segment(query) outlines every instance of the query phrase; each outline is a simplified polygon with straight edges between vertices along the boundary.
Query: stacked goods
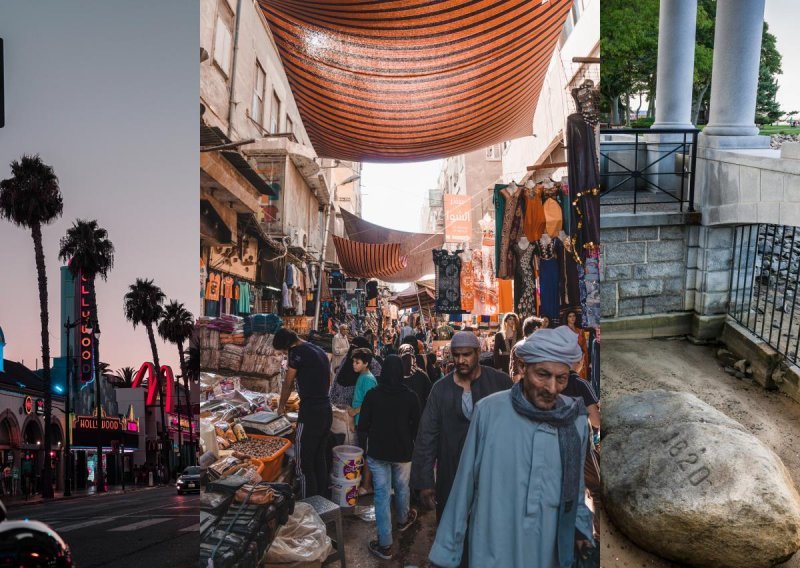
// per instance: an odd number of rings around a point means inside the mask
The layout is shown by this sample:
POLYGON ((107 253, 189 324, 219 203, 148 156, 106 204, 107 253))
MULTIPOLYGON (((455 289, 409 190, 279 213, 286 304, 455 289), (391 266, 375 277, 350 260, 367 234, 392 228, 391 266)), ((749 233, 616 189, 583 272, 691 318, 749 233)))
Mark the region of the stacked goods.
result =
POLYGON ((243 352, 243 360, 241 364, 241 372, 261 375, 272 376, 276 375, 280 372, 283 356, 275 351, 272 346, 273 335, 265 334, 255 333, 249 337, 243 352))
POLYGON ((255 568, 262 565, 267 551, 274 540, 279 527, 286 524, 294 510, 294 502, 291 489, 282 484, 246 483, 234 484, 211 484, 210 489, 201 499, 200 566, 255 568))
POLYGON ((254 314, 247 317, 244 322, 244 331, 245 335, 249 335, 253 333, 268 334, 274 334, 283 325, 281 320, 276 314, 254 314))
POLYGON ((222 350, 219 357, 219 368, 223 369, 227 369, 235 371, 239 371, 241 367, 243 353, 244 349, 240 346, 231 344, 227 344, 222 350))
POLYGON ((331 499, 343 507, 354 507, 357 503, 358 493, 363 465, 363 451, 356 446, 341 445, 333 448, 333 469, 331 475, 331 499))
POLYGON ((292 392, 289 397, 286 404, 285 411, 288 412, 299 412, 300 400, 299 396, 296 392, 292 392))

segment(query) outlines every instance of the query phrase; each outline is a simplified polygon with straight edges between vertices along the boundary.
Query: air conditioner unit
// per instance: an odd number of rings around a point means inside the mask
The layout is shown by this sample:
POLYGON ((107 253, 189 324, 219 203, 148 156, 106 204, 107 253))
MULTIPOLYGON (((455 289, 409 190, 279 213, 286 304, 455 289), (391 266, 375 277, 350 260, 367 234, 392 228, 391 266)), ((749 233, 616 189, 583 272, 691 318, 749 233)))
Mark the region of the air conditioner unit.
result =
POLYGON ((291 230, 290 237, 290 246, 297 248, 307 248, 308 240, 306 231, 302 229, 295 228, 291 230))

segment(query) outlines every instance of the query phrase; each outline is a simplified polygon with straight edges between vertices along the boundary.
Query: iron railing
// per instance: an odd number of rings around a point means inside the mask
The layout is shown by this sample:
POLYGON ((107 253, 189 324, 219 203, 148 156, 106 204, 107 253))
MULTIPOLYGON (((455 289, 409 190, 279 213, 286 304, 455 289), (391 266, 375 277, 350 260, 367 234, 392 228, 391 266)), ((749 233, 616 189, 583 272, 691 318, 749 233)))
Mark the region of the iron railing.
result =
POLYGON ((642 208, 652 211, 668 211, 676 205, 680 211, 694 212, 694 204, 697 136, 700 131, 696 129, 681 129, 677 130, 648 128, 640 129, 600 129, 600 173, 601 207, 627 213, 631 207, 634 214, 642 208))
POLYGON ((733 249, 734 254, 730 280, 730 297, 728 312, 731 317, 778 352, 793 364, 798 364, 798 354, 800 350, 800 307, 797 303, 797 289, 800 272, 800 228, 780 225, 759 224, 735 227, 733 249))

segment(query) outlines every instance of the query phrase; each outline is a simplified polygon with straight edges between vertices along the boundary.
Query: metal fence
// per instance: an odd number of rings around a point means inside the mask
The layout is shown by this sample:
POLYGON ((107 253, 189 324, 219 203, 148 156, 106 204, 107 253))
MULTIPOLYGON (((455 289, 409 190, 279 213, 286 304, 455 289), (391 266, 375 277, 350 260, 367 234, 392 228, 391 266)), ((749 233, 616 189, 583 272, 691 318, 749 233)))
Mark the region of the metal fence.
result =
POLYGON ((780 225, 758 224, 737 227, 734 232, 734 252, 730 283, 731 292, 728 311, 729 315, 755 335, 764 341, 794 364, 798 364, 798 353, 800 349, 800 307, 797 303, 797 291, 800 262, 800 228, 780 225))
POLYGON ((694 207, 697 136, 700 131, 696 129, 684 129, 676 130, 647 128, 643 129, 601 129, 599 153, 601 204, 607 211, 667 211, 676 210, 693 212, 694 207))

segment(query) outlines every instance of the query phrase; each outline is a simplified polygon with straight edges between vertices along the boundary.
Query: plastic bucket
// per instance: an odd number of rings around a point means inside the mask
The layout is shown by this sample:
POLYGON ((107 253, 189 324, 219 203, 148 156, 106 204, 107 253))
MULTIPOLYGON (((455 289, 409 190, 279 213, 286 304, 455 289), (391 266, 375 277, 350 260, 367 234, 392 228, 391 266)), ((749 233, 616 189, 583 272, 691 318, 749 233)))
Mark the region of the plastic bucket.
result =
POLYGON ((358 446, 342 445, 333 448, 333 454, 332 477, 348 480, 356 480, 360 479, 363 466, 363 451, 358 446))
POLYGON ((340 478, 333 476, 331 478, 331 500, 335 503, 342 507, 352 507, 356 506, 358 497, 358 491, 360 483, 360 478, 352 480, 340 478))

